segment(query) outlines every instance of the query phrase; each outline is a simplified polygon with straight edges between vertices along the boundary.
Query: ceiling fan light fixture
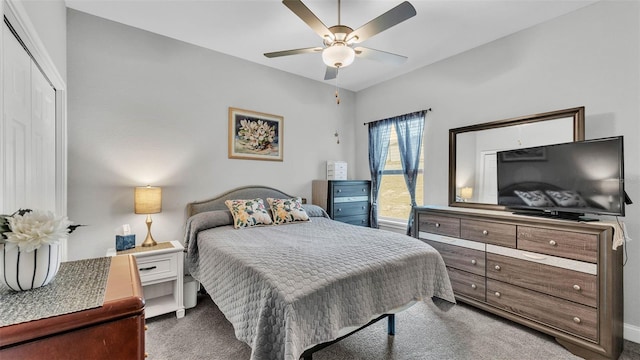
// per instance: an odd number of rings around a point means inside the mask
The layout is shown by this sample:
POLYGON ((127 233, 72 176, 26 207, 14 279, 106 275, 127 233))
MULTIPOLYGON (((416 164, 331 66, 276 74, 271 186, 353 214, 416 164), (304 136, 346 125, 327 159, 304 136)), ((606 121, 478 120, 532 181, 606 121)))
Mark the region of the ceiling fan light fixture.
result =
POLYGON ((343 68, 352 64, 355 58, 355 53, 354 49, 344 44, 335 44, 332 46, 330 46, 324 49, 322 53, 322 57, 323 61, 327 66, 343 68))

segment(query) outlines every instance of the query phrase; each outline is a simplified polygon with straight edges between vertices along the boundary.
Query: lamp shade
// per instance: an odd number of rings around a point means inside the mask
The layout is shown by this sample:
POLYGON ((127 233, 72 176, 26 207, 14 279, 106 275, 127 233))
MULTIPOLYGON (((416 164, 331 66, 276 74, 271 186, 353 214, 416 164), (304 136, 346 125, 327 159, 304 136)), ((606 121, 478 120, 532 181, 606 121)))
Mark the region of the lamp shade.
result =
POLYGON ((460 192, 461 199, 462 198, 466 200, 471 199, 473 196, 473 188, 469 187, 463 187, 460 192))
POLYGON ((147 214, 160 213, 162 209, 162 191, 160 187, 155 187, 147 186, 145 187, 136 187, 134 193, 134 212, 137 214, 147 214))
POLYGON ((336 67, 345 67, 353 63, 355 57, 355 53, 354 49, 346 45, 342 44, 335 44, 324 49, 322 53, 322 57, 323 61, 327 66, 336 67))

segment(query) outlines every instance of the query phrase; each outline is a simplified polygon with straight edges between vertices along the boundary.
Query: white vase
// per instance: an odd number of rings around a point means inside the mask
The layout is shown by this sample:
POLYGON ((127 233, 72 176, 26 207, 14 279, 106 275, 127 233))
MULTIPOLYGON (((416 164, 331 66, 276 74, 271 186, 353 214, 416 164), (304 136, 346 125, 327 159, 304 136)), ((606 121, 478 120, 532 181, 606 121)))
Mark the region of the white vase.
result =
POLYGON ((6 246, 0 243, 0 270, 2 270, 2 274, 0 274, 0 282, 4 283, 9 288, 16 291, 23 291, 41 287, 48 284, 53 280, 59 269, 61 260, 61 253, 59 244, 47 245, 43 245, 39 248, 31 252, 19 251, 17 246, 6 246))

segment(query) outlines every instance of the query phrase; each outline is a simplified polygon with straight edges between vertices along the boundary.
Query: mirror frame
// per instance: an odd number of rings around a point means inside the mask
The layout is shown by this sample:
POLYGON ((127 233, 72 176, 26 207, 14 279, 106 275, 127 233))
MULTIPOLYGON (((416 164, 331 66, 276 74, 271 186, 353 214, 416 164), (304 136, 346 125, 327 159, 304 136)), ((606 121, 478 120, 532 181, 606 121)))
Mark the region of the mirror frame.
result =
POLYGON ((584 106, 567 109, 513 118, 472 125, 457 128, 449 130, 449 206, 456 207, 462 207, 492 210, 505 210, 505 206, 496 204, 465 202, 456 201, 456 138, 458 134, 464 133, 519 125, 570 117, 573 117, 573 141, 579 141, 584 140, 585 129, 584 114, 584 106))

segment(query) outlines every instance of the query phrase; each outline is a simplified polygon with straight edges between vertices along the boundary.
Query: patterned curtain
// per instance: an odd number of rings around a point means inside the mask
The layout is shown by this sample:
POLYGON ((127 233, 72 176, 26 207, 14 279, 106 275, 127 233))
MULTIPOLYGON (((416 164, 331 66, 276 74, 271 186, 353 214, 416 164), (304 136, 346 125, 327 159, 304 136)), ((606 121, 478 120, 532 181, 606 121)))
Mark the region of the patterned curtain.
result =
POLYGON ((393 120, 382 120, 369 123, 369 164, 371 176, 372 198, 372 203, 369 217, 370 219, 370 226, 373 228, 378 228, 378 194, 389 147, 391 127, 393 124, 393 120))
MULTIPOLYGON (((417 112, 399 116, 393 119, 398 139, 398 144, 405 182, 410 195, 411 205, 412 209, 417 205, 415 200, 416 186, 420 164, 420 157, 426 111, 417 112)), ((410 211, 407 227, 407 235, 411 235, 411 231, 413 226, 413 211, 410 211)))

